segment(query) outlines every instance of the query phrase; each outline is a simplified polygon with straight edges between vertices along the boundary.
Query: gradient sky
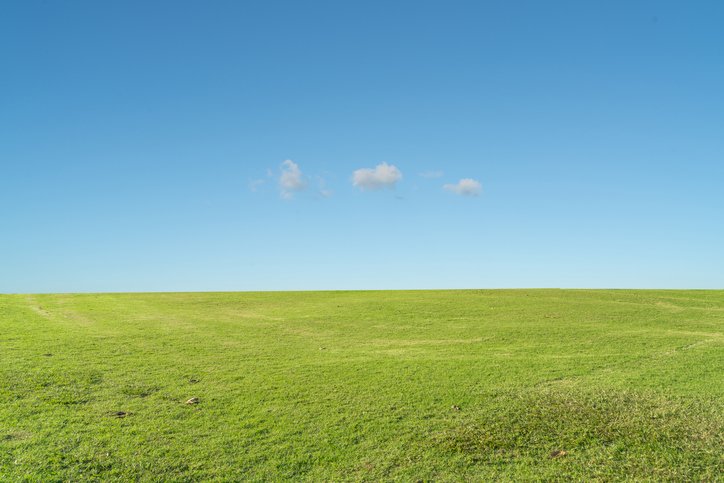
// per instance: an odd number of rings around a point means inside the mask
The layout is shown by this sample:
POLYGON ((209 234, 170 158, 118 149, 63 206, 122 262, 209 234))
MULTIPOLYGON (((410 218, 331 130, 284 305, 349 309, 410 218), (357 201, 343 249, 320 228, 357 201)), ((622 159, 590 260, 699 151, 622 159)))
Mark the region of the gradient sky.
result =
POLYGON ((64 2, 17 0, 0 5, 0 292, 149 291, 509 287, 605 287, 724 288, 724 2, 606 1, 539 2, 369 1, 64 2), (474 190, 459 189, 461 179, 477 180, 483 188, 477 196, 474 190))

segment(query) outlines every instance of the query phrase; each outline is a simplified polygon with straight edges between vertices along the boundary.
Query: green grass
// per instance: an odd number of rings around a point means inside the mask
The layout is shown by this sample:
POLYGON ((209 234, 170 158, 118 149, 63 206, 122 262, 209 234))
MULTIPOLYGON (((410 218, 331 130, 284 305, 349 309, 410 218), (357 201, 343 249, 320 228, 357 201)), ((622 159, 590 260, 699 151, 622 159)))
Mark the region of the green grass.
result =
POLYGON ((723 471, 724 425, 724 291, 470 290, 464 291, 34 295, 0 295, 0 481, 165 480, 438 480, 583 480, 718 481, 723 471), (184 404, 190 397, 199 397, 199 405, 184 404))

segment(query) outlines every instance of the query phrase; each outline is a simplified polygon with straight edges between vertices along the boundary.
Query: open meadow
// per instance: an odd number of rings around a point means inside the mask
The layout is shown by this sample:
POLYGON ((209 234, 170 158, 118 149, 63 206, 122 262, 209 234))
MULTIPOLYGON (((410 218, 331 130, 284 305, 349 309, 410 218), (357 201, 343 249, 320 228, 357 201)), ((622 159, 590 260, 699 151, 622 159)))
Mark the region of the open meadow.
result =
POLYGON ((512 290, 0 295, 0 481, 82 481, 306 480, 310 481, 377 480, 423 481, 569 479, 582 480, 720 481, 724 443, 724 291, 556 290, 512 290))

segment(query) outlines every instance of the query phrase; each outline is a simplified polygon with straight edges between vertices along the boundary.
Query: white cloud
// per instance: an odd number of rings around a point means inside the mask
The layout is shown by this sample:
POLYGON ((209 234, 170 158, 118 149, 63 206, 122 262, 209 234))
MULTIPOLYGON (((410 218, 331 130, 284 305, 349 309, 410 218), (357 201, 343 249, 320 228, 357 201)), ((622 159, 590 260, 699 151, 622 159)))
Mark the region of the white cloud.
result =
POLYGON ((363 190, 375 190, 392 187, 402 178, 402 174, 398 168, 383 162, 379 164, 373 169, 365 168, 354 171, 353 176, 353 185, 363 190))
POLYGON ((443 187, 444 190, 452 192, 459 195, 466 196, 477 196, 481 194, 482 190, 480 182, 470 178, 461 179, 457 184, 445 184, 443 187))
POLYGON ((298 165, 290 160, 285 160, 281 166, 281 175, 279 179, 279 184, 282 198, 287 199, 293 198, 295 192, 303 191, 306 187, 307 183, 298 165))
POLYGON ((425 178, 431 179, 438 178, 442 177, 444 175, 443 171, 437 170, 435 171, 426 171, 419 173, 419 176, 425 178))

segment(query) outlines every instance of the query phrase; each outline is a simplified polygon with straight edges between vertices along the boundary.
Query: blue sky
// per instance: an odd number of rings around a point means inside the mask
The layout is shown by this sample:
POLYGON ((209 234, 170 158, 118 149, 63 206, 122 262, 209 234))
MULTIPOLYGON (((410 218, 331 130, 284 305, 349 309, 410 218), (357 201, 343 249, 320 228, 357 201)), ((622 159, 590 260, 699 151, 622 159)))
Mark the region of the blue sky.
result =
POLYGON ((520 287, 605 287, 724 288, 724 3, 651 1, 567 2, 372 2, 223 1, 207 2, 57 2, 5 1, 0 10, 0 292, 148 291, 520 287))

